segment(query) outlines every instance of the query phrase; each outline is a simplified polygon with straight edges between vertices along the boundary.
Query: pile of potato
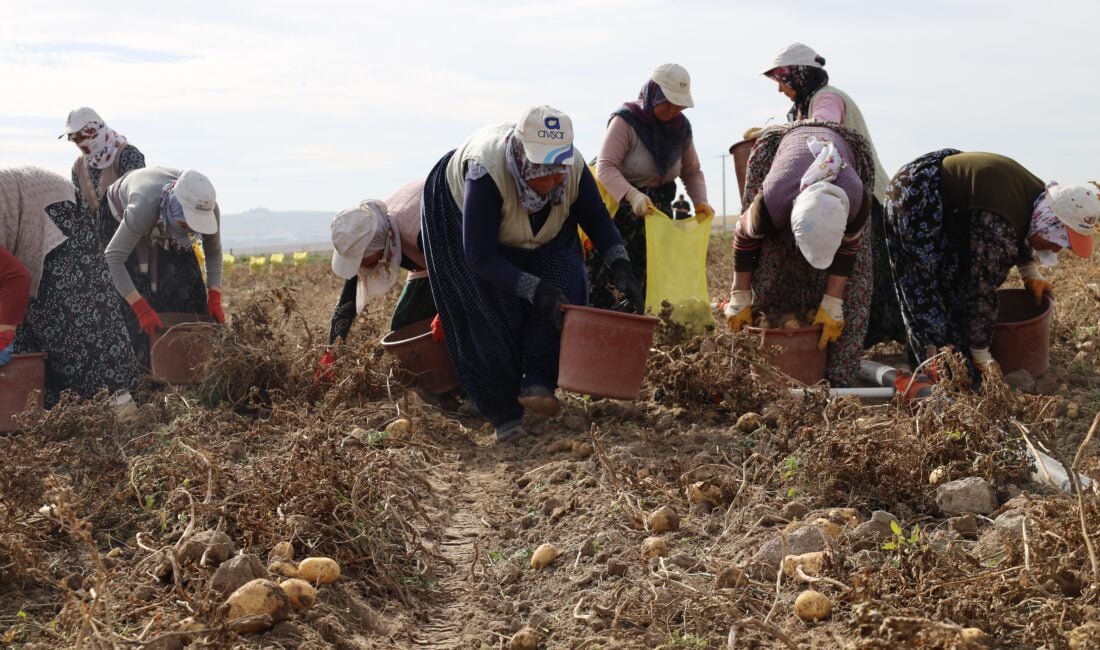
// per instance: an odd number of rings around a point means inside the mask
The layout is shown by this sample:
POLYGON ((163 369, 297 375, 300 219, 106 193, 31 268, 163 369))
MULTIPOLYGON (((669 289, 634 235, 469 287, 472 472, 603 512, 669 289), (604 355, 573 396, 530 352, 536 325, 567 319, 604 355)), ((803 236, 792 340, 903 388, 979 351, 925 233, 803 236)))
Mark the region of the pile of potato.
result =
POLYGON ((783 313, 778 315, 759 312, 754 312, 753 326, 763 329, 798 329, 807 327, 811 327, 816 316, 817 308, 812 308, 802 315, 792 311, 783 313))
POLYGON ((228 610, 227 619, 231 627, 238 632, 257 632, 262 631, 287 618, 292 611, 304 611, 313 607, 317 599, 317 586, 334 583, 341 576, 338 562, 326 557, 308 557, 295 564, 293 560, 293 546, 288 542, 281 542, 274 547, 269 555, 268 570, 271 575, 285 578, 280 582, 265 578, 254 579, 235 590, 227 599, 228 610))

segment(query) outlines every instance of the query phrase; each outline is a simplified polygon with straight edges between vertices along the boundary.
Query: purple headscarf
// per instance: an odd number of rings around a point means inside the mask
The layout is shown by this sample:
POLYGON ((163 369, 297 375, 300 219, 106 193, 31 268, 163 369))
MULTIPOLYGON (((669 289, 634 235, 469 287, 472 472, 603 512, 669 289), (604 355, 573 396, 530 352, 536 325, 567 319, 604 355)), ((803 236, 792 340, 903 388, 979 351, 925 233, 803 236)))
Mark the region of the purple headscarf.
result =
POLYGON ((682 114, 665 123, 656 117, 653 109, 660 104, 669 102, 658 84, 651 79, 643 86, 636 101, 628 102, 613 113, 612 117, 617 116, 625 120, 634 130, 654 159, 660 174, 664 175, 668 168, 680 160, 683 152, 692 136, 691 126, 687 118, 682 114))
POLYGON ((513 132, 507 136, 505 144, 506 150, 505 155, 507 167, 515 180, 521 204, 526 212, 530 215, 535 213, 545 207, 548 202, 554 205, 560 204, 564 197, 564 183, 558 183, 545 195, 538 194, 528 185, 527 181, 555 174, 568 174, 570 168, 566 165, 542 164, 531 163, 525 154, 521 140, 513 132))

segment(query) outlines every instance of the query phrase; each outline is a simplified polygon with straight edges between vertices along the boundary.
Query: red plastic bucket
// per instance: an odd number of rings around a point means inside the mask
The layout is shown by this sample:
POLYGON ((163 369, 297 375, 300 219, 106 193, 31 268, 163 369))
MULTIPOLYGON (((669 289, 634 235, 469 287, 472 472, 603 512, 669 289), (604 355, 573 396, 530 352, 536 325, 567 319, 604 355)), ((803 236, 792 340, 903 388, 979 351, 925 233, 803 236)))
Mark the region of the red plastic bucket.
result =
POLYGON ((15 354, 9 363, 0 367, 0 433, 12 432, 18 428, 13 416, 23 411, 27 399, 33 391, 37 391, 37 405, 40 410, 44 405, 45 353, 15 354))
POLYGON ((827 360, 827 350, 819 350, 818 345, 822 330, 821 324, 810 327, 791 329, 770 328, 766 329, 750 327, 744 329, 762 338, 762 350, 767 361, 776 369, 804 384, 812 385, 824 378, 827 360))
POLYGON ((644 378, 647 356, 652 343, 657 318, 575 305, 565 305, 560 349, 558 386, 564 390, 599 397, 630 400, 637 398, 644 378))
POLYGON ((404 385, 416 387, 435 394, 447 393, 457 388, 459 383, 444 342, 433 340, 431 334, 431 319, 425 319, 391 332, 381 339, 382 348, 396 357, 399 370, 397 377, 404 385))
POLYGON ((217 326, 208 315, 169 312, 159 314, 166 328, 150 337, 150 353, 151 373, 154 380, 171 385, 192 385, 200 382, 203 376, 204 367, 211 357, 211 337, 217 326))
POLYGON ((1027 289, 1000 289, 998 293, 998 311, 990 351, 995 360, 1000 364, 1003 372, 1008 374, 1021 369, 1025 370, 1034 377, 1040 377, 1047 371, 1049 363, 1050 331, 1054 305, 1048 297, 1041 305, 1036 306, 1031 294, 1027 289))

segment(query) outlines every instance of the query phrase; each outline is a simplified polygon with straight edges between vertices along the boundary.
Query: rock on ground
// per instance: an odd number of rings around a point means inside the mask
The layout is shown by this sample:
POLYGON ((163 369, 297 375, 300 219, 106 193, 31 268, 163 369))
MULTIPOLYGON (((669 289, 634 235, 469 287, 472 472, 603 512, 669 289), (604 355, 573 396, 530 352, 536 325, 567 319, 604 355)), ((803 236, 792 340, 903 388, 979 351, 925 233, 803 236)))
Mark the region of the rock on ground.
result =
POLYGON ((943 483, 936 491, 936 504, 945 515, 958 515, 970 513, 988 515, 998 507, 990 484, 982 478, 974 477, 967 478, 943 483))

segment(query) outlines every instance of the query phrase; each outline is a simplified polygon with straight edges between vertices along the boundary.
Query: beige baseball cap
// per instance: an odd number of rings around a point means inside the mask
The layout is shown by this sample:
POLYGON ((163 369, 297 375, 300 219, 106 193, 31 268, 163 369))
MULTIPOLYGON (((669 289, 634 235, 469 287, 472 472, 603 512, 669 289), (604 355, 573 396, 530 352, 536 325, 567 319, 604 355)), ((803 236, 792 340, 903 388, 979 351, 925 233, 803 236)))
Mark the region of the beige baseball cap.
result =
POLYGON ((206 176, 194 170, 189 169, 182 172, 173 189, 172 193, 182 207, 188 227, 199 234, 214 234, 219 230, 215 212, 216 208, 216 196, 213 184, 206 176))
POLYGON ((546 105, 528 108, 515 127, 516 133, 520 138, 525 154, 530 162, 538 164, 553 165, 567 165, 572 163, 574 154, 573 140, 574 134, 571 119, 564 112, 546 105))
POLYGON ((96 121, 103 123, 103 121, 96 111, 88 107, 82 107, 70 111, 67 118, 65 131, 57 137, 59 139, 67 137, 74 133, 78 132, 91 122, 96 121))
POLYGON ((666 98, 672 103, 685 108, 689 108, 694 106, 690 90, 690 76, 687 70, 679 64, 667 63, 657 67, 650 78, 659 85, 666 98))
POLYGON ((824 68, 824 58, 809 46, 801 43, 794 43, 780 51, 769 66, 760 72, 765 75, 777 68, 789 66, 806 66, 824 68))

